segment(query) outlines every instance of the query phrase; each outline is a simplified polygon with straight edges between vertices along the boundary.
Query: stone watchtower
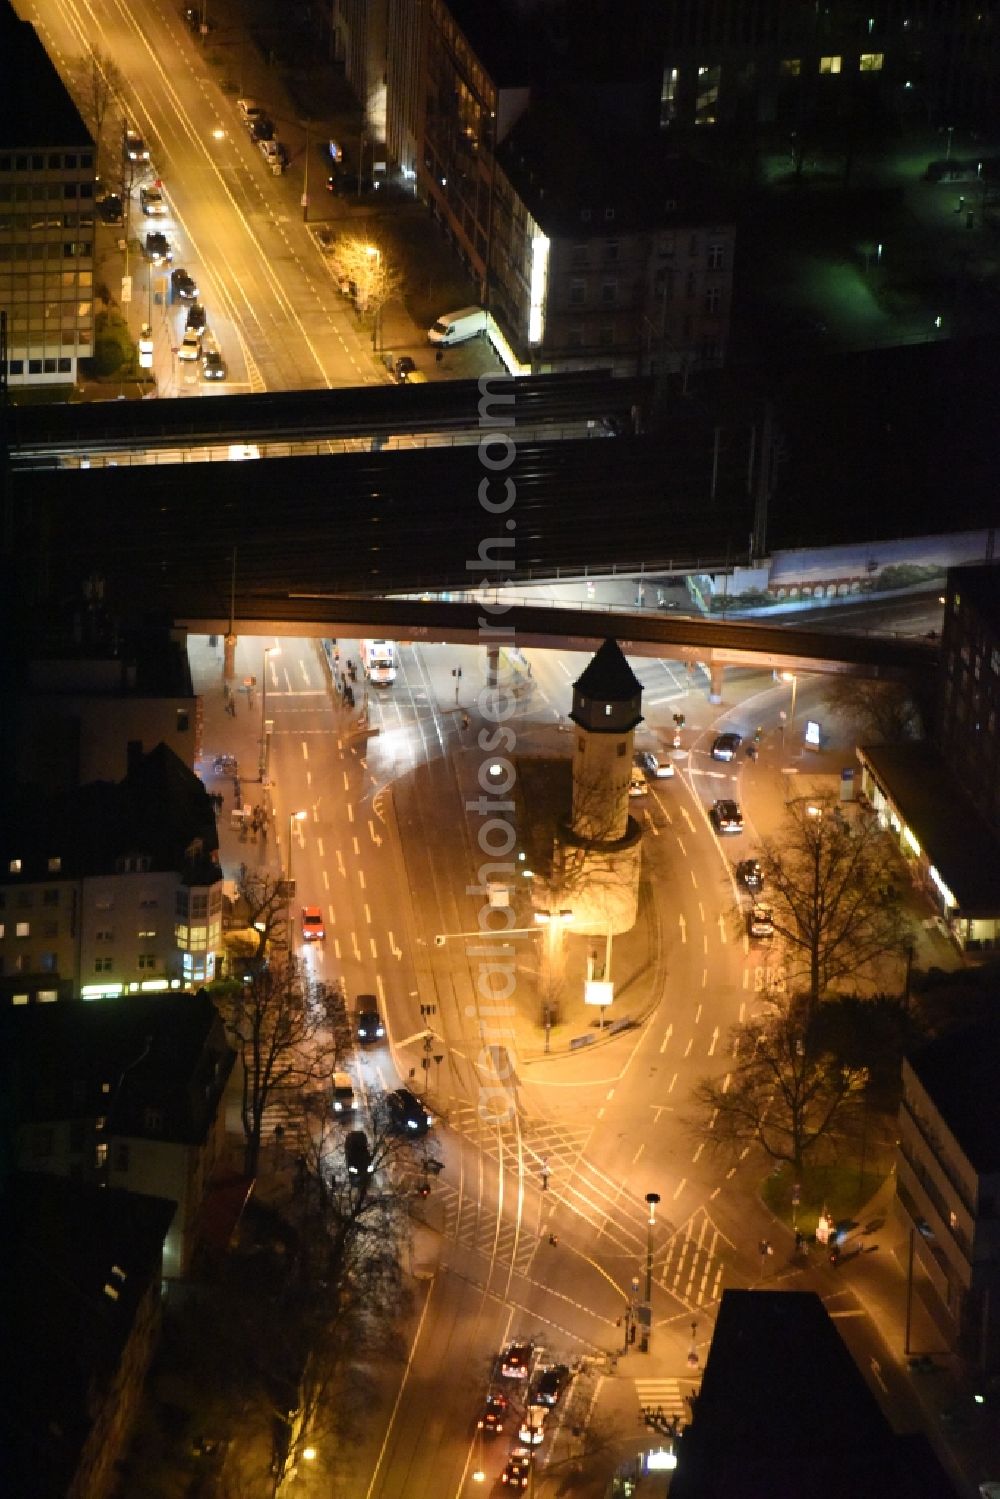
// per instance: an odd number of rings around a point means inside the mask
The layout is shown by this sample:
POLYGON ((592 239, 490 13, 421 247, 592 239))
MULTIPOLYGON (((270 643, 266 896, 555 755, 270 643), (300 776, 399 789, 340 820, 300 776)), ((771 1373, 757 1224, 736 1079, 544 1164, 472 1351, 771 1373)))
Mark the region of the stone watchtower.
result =
POLYGON ((606 640, 573 686, 573 703, 570 718, 577 727, 573 764, 572 834, 581 841, 615 844, 626 837, 629 820, 628 788, 633 764, 634 730, 642 720, 641 707, 642 688, 616 641, 606 640))

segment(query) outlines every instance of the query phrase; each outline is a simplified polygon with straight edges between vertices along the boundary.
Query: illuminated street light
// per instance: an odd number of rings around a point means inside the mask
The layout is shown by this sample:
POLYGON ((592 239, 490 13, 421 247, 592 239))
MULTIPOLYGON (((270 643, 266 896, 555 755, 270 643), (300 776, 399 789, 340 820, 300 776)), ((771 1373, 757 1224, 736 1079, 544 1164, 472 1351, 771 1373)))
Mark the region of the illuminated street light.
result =
POLYGON ((782 681, 791 683, 792 691, 788 726, 790 731, 793 727, 795 718, 797 689, 797 675, 789 671, 782 671, 780 675, 782 681))
POLYGON ((315 1460, 317 1456, 317 1452, 315 1448, 311 1446, 307 1446, 302 1453, 302 1457, 304 1461, 311 1462, 315 1460))
POLYGON ((641 1351, 649 1352, 652 1316, 652 1272, 653 1250, 653 1233, 655 1222, 655 1210, 661 1199, 658 1193, 650 1192, 644 1195, 649 1211, 647 1223, 647 1244, 644 1318, 641 1345, 641 1351))
POLYGON ((220 141, 226 138, 226 131, 220 127, 216 127, 212 132, 213 138, 220 141))

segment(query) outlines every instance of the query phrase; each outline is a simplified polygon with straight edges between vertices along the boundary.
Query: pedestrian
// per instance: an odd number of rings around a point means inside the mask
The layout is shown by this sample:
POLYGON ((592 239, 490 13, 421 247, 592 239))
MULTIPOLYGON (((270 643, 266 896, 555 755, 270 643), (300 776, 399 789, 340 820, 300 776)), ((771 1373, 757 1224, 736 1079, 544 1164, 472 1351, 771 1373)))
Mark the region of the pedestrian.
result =
POLYGON ((464 732, 470 727, 471 720, 468 712, 463 712, 461 720, 461 725, 464 732))
POLYGON ((355 705, 355 695, 353 689, 350 685, 347 685, 345 690, 348 704, 352 709, 355 705))

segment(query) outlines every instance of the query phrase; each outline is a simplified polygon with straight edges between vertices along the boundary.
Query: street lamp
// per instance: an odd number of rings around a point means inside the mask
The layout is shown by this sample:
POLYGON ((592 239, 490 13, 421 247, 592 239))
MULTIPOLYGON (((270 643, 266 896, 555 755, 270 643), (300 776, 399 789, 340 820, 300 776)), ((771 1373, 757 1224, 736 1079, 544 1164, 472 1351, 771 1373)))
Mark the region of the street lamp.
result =
POLYGON ((652 1315, 652 1271, 653 1249, 653 1232, 655 1221, 655 1208, 661 1199, 658 1193, 650 1192, 644 1195, 649 1209, 647 1224, 647 1244, 644 1318, 641 1345, 641 1351, 648 1352, 650 1340, 652 1315))
POLYGON ((794 725, 796 707, 797 685, 797 676, 794 672, 784 671, 781 674, 781 680, 785 682, 790 682, 792 689, 788 728, 791 731, 794 725))
POLYGON ((305 810, 299 810, 289 814, 288 827, 288 845, 286 869, 286 921, 288 932, 289 949, 291 945, 291 905, 293 890, 292 866, 293 862, 293 823, 304 821, 308 815, 305 810))
POLYGON ((268 658, 273 655, 281 654, 281 647, 276 645, 264 648, 262 669, 261 726, 259 756, 259 778, 262 786, 267 785, 268 758, 269 743, 267 732, 266 707, 268 658))
POLYGON ((572 909, 563 908, 558 910, 536 910, 533 917, 536 923, 547 928, 547 939, 545 945, 545 973, 543 978, 542 1009, 541 1022, 545 1030, 546 1052, 550 1047, 550 1036, 552 1020, 552 1000, 560 979, 561 965, 558 960, 563 927, 575 920, 572 909))

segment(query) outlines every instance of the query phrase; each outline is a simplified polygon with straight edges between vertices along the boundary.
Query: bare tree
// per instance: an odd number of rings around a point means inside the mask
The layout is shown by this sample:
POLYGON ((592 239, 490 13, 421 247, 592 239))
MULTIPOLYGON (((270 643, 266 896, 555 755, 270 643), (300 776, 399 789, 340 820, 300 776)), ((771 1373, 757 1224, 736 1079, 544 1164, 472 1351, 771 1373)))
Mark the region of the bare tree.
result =
POLYGON ((712 1150, 736 1157, 746 1146, 757 1145, 775 1162, 790 1164, 799 1177, 805 1163, 821 1141, 833 1142, 853 1134, 868 1076, 866 1069, 845 1066, 817 1042, 808 1023, 808 1007, 799 1002, 773 1001, 763 1015, 733 1028, 731 1033, 735 1055, 728 1083, 710 1077, 697 1083, 692 1097, 698 1112, 690 1125, 712 1150))
POLYGON ((254 967, 245 984, 219 1002, 242 1066, 241 1115, 245 1138, 245 1171, 255 1176, 261 1151, 263 1119, 268 1104, 280 1100, 291 1101, 307 1127, 311 1117, 325 1111, 326 1088, 349 1039, 343 996, 335 988, 310 980, 297 960, 289 957, 254 967))
POLYGON ((789 803, 780 835, 761 841, 759 857, 769 891, 775 929, 785 940, 799 974, 806 979, 810 1004, 816 1004, 831 986, 861 974, 882 956, 903 950, 905 926, 894 885, 899 865, 875 817, 865 814, 848 820, 836 798, 828 796, 814 799, 800 798, 789 803))
POLYGON ((888 744, 923 738, 924 731, 924 714, 918 701, 909 687, 901 683, 860 680, 846 677, 833 679, 827 689, 826 698, 831 708, 842 714, 852 722, 862 742, 888 744))
POLYGON ((100 175, 100 162, 105 124, 109 108, 114 101, 122 98, 122 75, 116 63, 98 48, 93 47, 86 56, 83 65, 86 78, 86 107, 94 134, 95 150, 95 175, 100 175))
POLYGON ((374 233, 365 232, 357 234, 341 234, 327 248, 343 287, 350 290, 359 313, 368 314, 377 320, 384 306, 400 295, 404 285, 403 270, 390 248, 374 233))
POLYGON ((288 908, 284 882, 281 877, 270 873, 264 869, 251 869, 244 863, 240 868, 236 883, 236 910, 246 929, 253 933, 253 947, 247 955, 251 963, 260 964, 271 950, 288 946, 287 914, 288 908))

